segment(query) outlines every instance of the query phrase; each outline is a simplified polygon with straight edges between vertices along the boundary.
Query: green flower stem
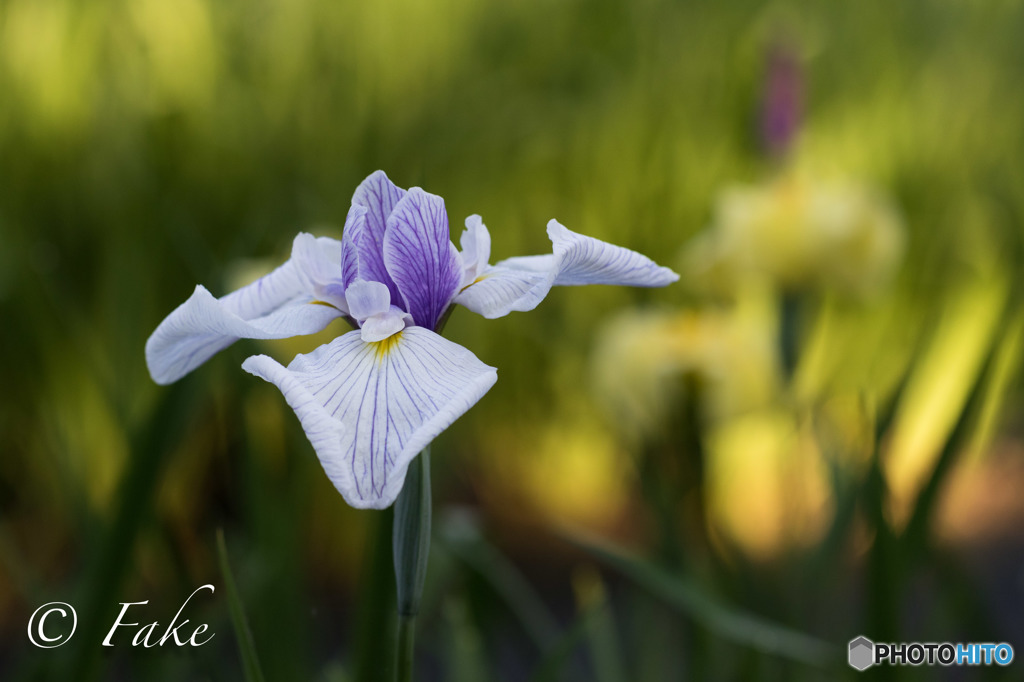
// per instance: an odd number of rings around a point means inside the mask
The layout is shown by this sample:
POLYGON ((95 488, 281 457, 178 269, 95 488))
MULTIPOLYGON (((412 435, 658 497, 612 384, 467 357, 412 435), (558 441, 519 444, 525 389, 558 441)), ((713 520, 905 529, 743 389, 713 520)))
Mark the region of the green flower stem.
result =
POLYGON ((397 592, 398 628, 395 655, 396 681, 401 682, 412 681, 415 629, 415 621, 422 596, 430 545, 431 519, 430 450, 428 445, 410 464, 403 489, 397 498, 394 508, 393 543, 393 555, 397 592))
POLYGON ((396 651, 396 681, 401 682, 410 682, 413 678, 413 667, 415 632, 415 616, 399 615, 396 651))

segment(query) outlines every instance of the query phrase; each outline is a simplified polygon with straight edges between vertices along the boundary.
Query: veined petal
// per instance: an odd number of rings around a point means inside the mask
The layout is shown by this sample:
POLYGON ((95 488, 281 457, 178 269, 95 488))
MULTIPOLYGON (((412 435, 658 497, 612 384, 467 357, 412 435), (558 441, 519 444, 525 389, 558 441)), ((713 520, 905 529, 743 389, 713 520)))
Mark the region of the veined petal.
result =
POLYGON ((352 205, 347 215, 342 238, 341 274, 342 286, 347 290, 348 286, 358 278, 358 245, 366 228, 367 214, 367 208, 359 205, 352 205))
POLYGON ((397 204, 388 220, 388 228, 384 240, 384 261, 405 302, 405 310, 411 314, 416 325, 433 330, 442 314, 461 285, 463 276, 461 262, 458 252, 450 240, 448 223, 443 198, 413 187, 397 204))
POLYGON ((550 272, 542 272, 505 266, 502 263, 489 267, 454 298, 455 302, 489 319, 499 318, 513 311, 525 312, 534 309, 546 296, 552 285, 552 278, 550 272))
POLYGON ((553 244, 553 254, 510 258, 489 267, 455 297, 454 301, 489 319, 501 317, 511 312, 532 310, 545 298, 552 286, 569 286, 591 284, 609 284, 648 287, 664 286, 678 280, 678 275, 669 269, 658 265, 645 256, 634 251, 572 232, 553 219, 548 225, 548 234, 553 244))
POLYGON ((365 343, 358 332, 350 332, 306 355, 298 355, 286 369, 268 356, 252 356, 243 363, 243 369, 276 385, 296 413, 330 480, 352 506, 360 508, 384 508, 391 505, 401 490, 409 463, 423 448, 481 398, 496 381, 496 370, 480 362, 470 351, 420 327, 410 327, 380 343, 365 343))
POLYGON ((358 276, 363 279, 377 281, 387 285, 391 293, 391 300, 397 304, 402 300, 397 286, 385 265, 383 246, 388 219, 397 203, 406 195, 406 191, 394 185, 383 171, 378 170, 366 178, 356 189, 352 201, 352 205, 366 208, 365 227, 354 241, 357 247, 358 259, 358 276))
MULTIPOLYGON (((246 319, 258 317, 268 313, 295 297, 308 292, 308 281, 300 272, 295 259, 290 259, 266 275, 245 286, 222 297, 222 303, 232 312, 246 319)), ((296 245, 293 240, 293 256, 296 245)))
POLYGON ((274 311, 249 321, 233 312, 224 299, 217 299, 199 284, 190 298, 165 318, 149 338, 146 345, 146 360, 152 378, 159 384, 169 384, 179 379, 240 338, 274 339, 314 333, 323 329, 333 320, 341 316, 342 312, 335 307, 315 301, 309 295, 302 295, 285 301, 274 311))
POLYGON ((680 276, 668 268, 660 266, 647 257, 637 252, 596 239, 572 232, 554 219, 548 222, 547 232, 553 244, 558 270, 553 285, 564 286, 602 284, 644 287, 661 287, 677 281, 680 276))
POLYGON ((338 300, 330 278, 340 259, 340 243, 336 240, 299 234, 293 244, 292 256, 286 263, 260 279, 219 299, 202 286, 197 286, 191 297, 163 320, 147 341, 145 353, 149 370, 156 383, 169 384, 184 376, 239 338, 272 339, 315 333, 348 310, 343 296, 338 300), (314 303, 325 299, 334 305, 314 303))
POLYGON ((556 258, 554 254, 543 254, 545 255, 522 256, 505 259, 496 264, 499 267, 547 274, 558 268, 556 258))
POLYGON ((307 233, 300 233, 293 241, 291 261, 295 264, 296 271, 302 281, 302 291, 347 313, 347 303, 342 275, 343 243, 335 239, 322 237, 318 239, 307 233))
POLYGON ((479 215, 470 215, 465 222, 466 228, 461 235, 460 244, 462 248, 461 257, 464 272, 462 286, 467 286, 476 280, 485 270, 488 266, 490 256, 491 242, 489 232, 479 215))

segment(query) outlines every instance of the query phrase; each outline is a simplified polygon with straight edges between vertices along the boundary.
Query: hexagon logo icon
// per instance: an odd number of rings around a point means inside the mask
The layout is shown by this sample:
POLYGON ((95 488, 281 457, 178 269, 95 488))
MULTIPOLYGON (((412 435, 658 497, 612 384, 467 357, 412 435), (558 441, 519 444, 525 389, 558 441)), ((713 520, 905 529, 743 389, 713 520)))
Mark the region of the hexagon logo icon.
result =
POLYGON ((859 636, 849 642, 848 659, 849 665, 861 672, 874 664, 874 643, 863 636, 859 636))

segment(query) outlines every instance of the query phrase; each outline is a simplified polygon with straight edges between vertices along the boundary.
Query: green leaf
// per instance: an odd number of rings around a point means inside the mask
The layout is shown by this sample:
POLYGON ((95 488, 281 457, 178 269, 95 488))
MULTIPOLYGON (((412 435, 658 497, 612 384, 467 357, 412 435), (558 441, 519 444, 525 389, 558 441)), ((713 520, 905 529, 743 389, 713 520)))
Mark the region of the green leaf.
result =
POLYGON ((97 543, 98 550, 87 566, 80 588, 81 594, 77 602, 82 618, 75 640, 76 649, 61 658, 59 671, 51 676, 55 679, 93 680, 101 648, 96 646, 116 614, 119 600, 117 596, 131 562, 124 558, 131 556, 141 530, 152 521, 155 491, 165 466, 197 411, 197 403, 194 398, 201 383, 193 378, 187 378, 166 389, 140 428, 132 434, 129 462, 119 481, 114 517, 97 543))
POLYGON ((574 623, 551 645, 543 659, 536 667, 533 675, 529 678, 530 682, 553 682, 562 678, 562 672, 576 647, 583 641, 591 627, 591 622, 595 616, 596 608, 591 606, 588 610, 580 614, 574 623))
POLYGON ((484 539, 472 521, 464 515, 450 515, 443 519, 440 530, 440 537, 445 548, 456 558, 483 578, 506 604, 522 625, 524 629, 541 651, 546 651, 552 642, 560 637, 560 629, 555 619, 540 598, 511 561, 484 539))
POLYGON ((451 668, 446 678, 453 682, 475 682, 488 679, 485 647, 479 632, 472 620, 471 614, 464 597, 457 595, 448 599, 444 605, 443 616, 452 633, 450 663, 451 668))
POLYGON ((239 596, 229 562, 222 528, 217 531, 217 547, 219 564, 226 590, 231 617, 242 660, 246 682, 263 682, 264 679, 255 648, 251 632, 242 602, 239 596))
POLYGON ((674 575, 654 564, 607 542, 587 539, 575 534, 568 537, 571 542, 620 572, 671 606, 689 616, 713 633, 725 639, 760 651, 816 666, 825 667, 839 659, 841 652, 832 645, 800 632, 740 610, 720 600, 686 578, 674 575))
POLYGON ((589 641, 589 647, 596 682, 622 682, 627 679, 620 650, 619 642, 605 588, 600 575, 596 569, 588 565, 577 570, 573 577, 573 585, 580 609, 591 614, 587 621, 586 633, 589 641))
POLYGON ((988 349, 957 419, 939 454, 932 472, 919 493, 910 517, 902 535, 909 548, 923 549, 928 541, 930 521, 941 491, 958 456, 965 448, 981 415, 987 387, 993 380, 993 374, 997 371, 999 352, 1003 340, 1017 320, 1011 304, 1003 311, 1000 322, 989 342, 988 349))

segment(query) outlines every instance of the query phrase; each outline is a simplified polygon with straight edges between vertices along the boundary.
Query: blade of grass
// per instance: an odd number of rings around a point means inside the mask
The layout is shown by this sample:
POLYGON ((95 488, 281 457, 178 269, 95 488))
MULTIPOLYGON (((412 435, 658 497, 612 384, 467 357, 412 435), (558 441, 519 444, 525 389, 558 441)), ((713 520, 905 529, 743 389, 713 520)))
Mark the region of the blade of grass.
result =
MULTIPOLYGON (((827 458, 830 471, 833 497, 836 501, 836 511, 830 529, 810 560, 810 572, 819 579, 833 570, 835 563, 842 555, 842 547, 848 540, 859 509, 863 510, 877 541, 884 544, 890 533, 884 514, 884 508, 887 495, 880 462, 882 440, 894 423, 897 412, 913 373, 909 366, 903 372, 894 390, 878 410, 874 420, 872 448, 867 470, 861 480, 852 482, 846 480, 847 475, 840 465, 838 456, 827 458)), ((880 577, 883 582, 885 569, 882 565, 875 566, 874 562, 883 560, 884 548, 879 547, 881 554, 876 555, 874 548, 868 562, 870 570, 882 570, 880 577)), ((871 621, 889 618, 889 603, 880 606, 885 613, 871 617, 871 621)))
POLYGON ((694 665, 691 657, 698 629, 709 640, 707 633, 697 626, 681 622, 674 610, 648 591, 631 587, 623 596, 620 618, 625 636, 625 650, 629 652, 631 680, 638 682, 661 682, 665 680, 681 680, 688 676, 694 679, 714 679, 705 674, 706 670, 699 665, 694 665))
MULTIPOLYGON (((882 641, 898 641, 899 623, 899 589, 897 585, 902 572, 896 539, 885 514, 889 491, 881 465, 881 441, 876 438, 870 468, 863 487, 862 496, 868 528, 875 534, 865 565, 866 575, 865 632, 882 641)), ((880 676, 891 679, 896 675, 888 669, 880 669, 880 676)))
POLYGON ((595 615, 594 607, 592 607, 586 611, 580 613, 576 620, 561 636, 554 640, 543 659, 537 666, 529 679, 530 682, 553 682, 563 678, 562 674, 573 653, 585 638, 591 626, 591 622, 595 615))
POLYGON ((121 479, 114 518, 98 544, 99 550, 86 570, 77 602, 80 622, 75 638, 77 649, 61 659, 63 667, 55 679, 93 680, 96 663, 103 648, 97 645, 102 639, 102 633, 112 621, 119 601, 117 593, 132 562, 130 558, 140 530, 152 519, 152 506, 155 490, 164 466, 182 434, 189 432, 187 427, 196 409, 194 397, 200 384, 195 378, 186 378, 166 390, 142 427, 131 439, 130 462, 121 479))
POLYGON ((954 425, 941 450, 931 474, 919 493, 907 524, 901 536, 904 543, 904 551, 913 557, 915 550, 926 548, 932 515, 942 489, 957 458, 964 451, 981 413, 987 389, 997 368, 999 351, 1011 324, 1016 322, 1017 317, 1011 309, 1003 311, 999 325, 992 336, 983 362, 976 375, 967 398, 954 425))
POLYGON ((458 595, 447 599, 443 609, 443 616, 451 631, 450 657, 451 665, 447 678, 453 682, 473 682, 489 679, 485 647, 479 632, 474 625, 472 617, 464 597, 458 595))
MULTIPOLYGON (((884 641, 898 640, 899 618, 897 576, 901 574, 902 568, 895 537, 886 515, 889 498, 889 489, 882 465, 884 437, 891 431, 915 373, 912 364, 905 369, 895 390, 880 412, 875 425, 868 470, 855 495, 855 503, 863 509, 868 529, 873 535, 873 541, 865 565, 866 594, 863 631, 884 641)), ((924 351, 925 340, 930 338, 939 323, 933 318, 926 326, 929 332, 919 339, 915 356, 919 357, 924 351)), ((887 669, 878 673, 883 677, 891 677, 894 673, 887 669)))
POLYGON ((227 594, 229 609, 246 679, 247 682, 265 682, 259 662, 251 632, 243 604, 239 595, 230 565, 223 530, 218 528, 217 535, 217 545, 218 561, 227 594))
MULTIPOLYGON (((245 428, 238 440, 241 492, 244 501, 240 523, 253 550, 249 560, 260 569, 253 572, 253 593, 260 594, 259 602, 249 603, 249 611, 254 637, 263 642, 273 641, 274 646, 262 648, 260 661, 264 675, 269 679, 311 679, 314 675, 310 650, 312 621, 309 617, 309 596, 306 591, 303 534, 297 531, 309 517, 311 496, 309 490, 311 475, 319 473, 301 465, 276 470, 273 461, 282 454, 274 447, 281 447, 259 426, 260 413, 237 399, 226 402, 227 423, 245 423, 245 428), (278 504, 267 504, 267 494, 277 494, 278 504)), ((298 454, 308 451, 308 442, 300 429, 290 429, 283 444, 285 452, 298 454)), ((237 382, 233 390, 238 397, 246 395, 248 388, 242 373, 228 372, 229 379, 217 385, 230 385, 229 381, 237 382)))
MULTIPOLYGON (((1011 306, 1004 313, 989 343, 984 359, 975 376, 968 395, 953 427, 943 444, 932 471, 918 494, 908 522, 899 534, 886 519, 885 511, 889 494, 887 482, 881 464, 881 427, 876 433, 875 450, 863 493, 864 502, 875 537, 867 563, 866 631, 873 637, 886 641, 897 641, 900 636, 899 606, 901 589, 914 564, 932 558, 929 545, 930 526, 933 513, 943 487, 959 455, 964 451, 982 412, 988 387, 997 371, 998 358, 1005 332, 1017 319, 1011 306)), ((895 680, 896 673, 890 670, 880 674, 895 680)))
POLYGON ((573 577, 573 585, 577 600, 582 609, 593 614, 588 620, 586 631, 596 682, 625 682, 626 677, 618 639, 606 590, 600 575, 593 567, 588 565, 580 568, 573 577))
POLYGON ((764 653, 769 653, 819 667, 826 667, 839 658, 841 652, 832 645, 805 634, 740 610, 719 600, 686 579, 669 573, 656 565, 602 540, 587 539, 577 533, 567 533, 566 537, 570 542, 591 554, 699 623, 718 636, 764 653))
POLYGON ((516 567, 494 547, 486 542, 475 527, 461 519, 450 516, 441 521, 440 539, 445 547, 455 558, 480 575, 505 602, 519 620, 530 637, 541 651, 546 651, 552 642, 559 638, 560 629, 556 621, 542 601, 516 567))

